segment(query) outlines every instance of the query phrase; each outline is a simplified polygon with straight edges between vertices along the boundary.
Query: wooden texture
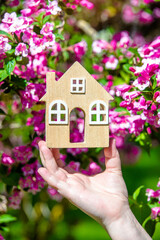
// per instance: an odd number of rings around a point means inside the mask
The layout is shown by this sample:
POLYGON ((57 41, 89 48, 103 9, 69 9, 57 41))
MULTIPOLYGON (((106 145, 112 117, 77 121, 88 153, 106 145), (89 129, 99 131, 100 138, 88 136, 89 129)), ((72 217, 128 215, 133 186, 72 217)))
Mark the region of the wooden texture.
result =
POLYGON ((91 103, 98 100, 104 101, 109 107, 109 101, 113 99, 111 95, 90 75, 80 63, 75 62, 63 75, 58 81, 55 81, 55 72, 47 72, 47 87, 46 94, 40 100, 46 102, 46 117, 45 121, 46 127, 46 138, 47 146, 51 148, 81 148, 88 147, 86 148, 97 147, 107 147, 109 144, 109 128, 108 124, 102 125, 89 125, 89 107, 91 103), (84 112, 85 123, 84 128, 84 142, 70 143, 70 112, 75 108, 81 108, 84 112), (49 106, 51 102, 56 100, 62 100, 67 104, 68 108, 68 124, 49 124, 49 106), (71 78, 85 78, 85 93, 77 94, 79 93, 71 93, 71 78))

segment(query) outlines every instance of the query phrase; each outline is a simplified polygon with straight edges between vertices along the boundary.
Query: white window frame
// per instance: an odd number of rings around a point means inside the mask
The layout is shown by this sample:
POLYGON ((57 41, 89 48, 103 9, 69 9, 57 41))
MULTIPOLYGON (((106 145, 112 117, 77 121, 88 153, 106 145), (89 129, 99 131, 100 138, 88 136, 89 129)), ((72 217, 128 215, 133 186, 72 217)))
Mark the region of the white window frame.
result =
POLYGON ((80 77, 78 78, 71 78, 70 81, 71 79, 70 84, 71 82, 70 87, 71 85, 70 92, 73 93, 85 93, 86 89, 85 88, 85 78, 84 77, 80 77), (75 88, 76 88, 76 90, 72 90, 75 88), (82 83, 78 82, 81 81, 82 81, 82 83), (79 88, 82 88, 80 91, 79 88), (76 83, 73 82, 76 81, 76 83))
POLYGON ((108 110, 109 112, 108 106, 104 101, 98 100, 93 102, 92 102, 89 107, 89 124, 92 125, 105 125, 109 123, 108 116, 108 110), (100 120, 100 116, 101 114, 105 115, 105 120, 100 120), (96 121, 92 121, 92 115, 96 115, 96 121), (101 103, 104 107, 104 109, 100 109, 100 105, 101 103), (94 105, 96 105, 96 109, 92 109, 94 105))
POLYGON ((67 105, 64 101, 60 100, 54 100, 56 101, 52 101, 49 106, 49 124, 68 124, 68 109, 67 105), (52 120, 52 117, 51 119, 52 114, 56 114, 57 116, 57 121, 52 120), (61 114, 64 114, 65 116, 65 121, 62 121, 61 118, 61 114), (53 110, 52 109, 52 108, 54 104, 57 104, 57 109, 53 110), (64 105, 65 109, 63 111, 61 108, 61 104, 64 105))

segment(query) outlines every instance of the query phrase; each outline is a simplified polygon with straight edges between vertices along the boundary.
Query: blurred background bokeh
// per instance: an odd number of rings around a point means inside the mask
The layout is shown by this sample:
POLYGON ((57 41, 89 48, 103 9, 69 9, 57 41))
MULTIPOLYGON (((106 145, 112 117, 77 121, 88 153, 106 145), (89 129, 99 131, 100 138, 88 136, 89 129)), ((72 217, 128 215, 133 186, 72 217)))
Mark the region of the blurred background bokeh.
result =
MULTIPOLYGON (((46 17, 45 21, 55 22, 55 26, 61 26, 55 29, 57 45, 50 55, 44 51, 44 60, 40 60, 39 53, 30 52, 29 61, 35 56, 33 72, 29 71, 23 75, 24 66, 29 63, 25 55, 20 60, 18 53, 16 58, 17 66, 10 70, 7 77, 2 77, 4 52, 0 51, 1 56, 0 63, 1 71, 0 122, 0 139, 0 149, 2 156, 0 167, 0 233, 8 240, 100 240, 111 239, 101 226, 62 197, 53 189, 49 188, 36 176, 39 186, 29 191, 28 185, 24 181, 21 170, 22 165, 5 165, 4 159, 11 155, 10 161, 22 158, 24 167, 26 163, 18 151, 30 159, 29 163, 39 167, 40 160, 37 145, 37 140, 44 138, 44 128, 41 124, 44 119, 44 106, 37 102, 44 93, 45 85, 45 74, 48 69, 56 70, 57 79, 67 70, 68 66, 76 60, 80 61, 95 78, 100 79, 100 84, 106 84, 106 80, 100 71, 96 74, 93 68, 93 61, 92 44, 94 40, 100 39, 110 42, 115 34, 125 30, 133 40, 133 44, 140 46, 151 41, 160 35, 160 2, 152 0, 111 0, 104 0, 80 1, 61 1, 57 2, 64 12, 57 16, 48 14, 50 19, 46 17), (26 81, 35 84, 43 84, 42 89, 37 85, 36 91, 32 85, 27 85, 26 81), (76 44, 84 40, 83 45, 77 45, 80 49, 76 50, 76 44), (13 79, 13 73, 20 78, 13 79), (30 146, 24 149, 19 146, 30 146), (31 150, 34 156, 29 156, 31 150), (82 51, 87 51, 86 56, 82 51), (15 196, 11 200, 10 195, 15 196), (31 91, 34 96, 30 96, 31 91), (12 77, 8 78, 10 73, 12 77), (36 116, 34 120, 32 115, 36 116)), ((138 140, 137 136, 132 138, 126 136, 121 139, 121 135, 116 135, 117 145, 119 149, 122 162, 123 175, 129 192, 132 211, 142 225, 151 212, 151 207, 148 206, 146 192, 147 188, 156 190, 160 175, 160 132, 154 126, 152 136, 148 145, 147 138, 138 140), (133 193, 141 186, 133 204, 133 193)), ((44 17, 39 10, 49 4, 56 1, 24 0, 0 0, 1 19, 0 34, 7 37, 12 41, 16 37, 12 32, 11 37, 4 33, 6 27, 4 19, 5 13, 16 13, 18 17, 23 16, 34 19, 37 24, 33 24, 35 33, 40 35, 44 17)), ((73 168, 86 168, 90 161, 96 162, 96 166, 93 170, 92 175, 104 169, 103 149, 82 150, 61 149, 62 159, 73 168)), ((149 231, 154 240, 160 240, 160 220, 154 220, 149 226, 149 231)), ((126 81, 129 85, 129 74, 126 70, 125 75, 116 68, 116 72, 104 70, 105 74, 119 75, 115 85, 121 84, 126 81)), ((77 111, 70 120, 73 128, 77 130, 79 135, 73 131, 73 139, 77 137, 81 138, 83 133, 75 124, 75 118, 80 119, 80 115, 77 111)), ((22 37, 16 33, 19 39, 12 42, 12 49, 16 47, 22 37)), ((7 58, 12 60, 12 53, 8 52, 7 58)), ((87 169, 86 174, 90 174, 91 168, 87 169)), ((95 63, 100 60, 95 55, 95 63)), ((117 99, 116 105, 111 107, 119 106, 117 99)), ((83 124, 83 119, 77 124, 83 124)), ((109 86, 105 85, 107 90, 109 86)), ((25 27, 22 32, 26 31, 25 27)))

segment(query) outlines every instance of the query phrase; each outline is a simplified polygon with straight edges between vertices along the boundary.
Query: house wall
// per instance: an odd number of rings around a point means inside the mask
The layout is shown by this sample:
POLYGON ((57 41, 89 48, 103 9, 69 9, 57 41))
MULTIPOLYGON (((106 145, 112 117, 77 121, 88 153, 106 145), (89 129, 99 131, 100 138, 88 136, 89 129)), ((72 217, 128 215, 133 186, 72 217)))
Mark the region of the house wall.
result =
POLYGON ((100 84, 96 82, 96 81, 79 63, 75 63, 61 78, 58 82, 54 80, 54 73, 49 73, 47 76, 47 92, 45 100, 46 102, 46 139, 48 147, 65 147, 104 147, 108 146, 109 133, 109 129, 108 125, 89 125, 89 107, 92 102, 96 100, 101 100, 109 104, 109 100, 111 100, 111 96, 106 92, 100 84), (85 113, 85 141, 82 143, 70 143, 70 125, 53 125, 48 123, 49 117, 48 108, 49 110, 49 104, 55 100, 62 100, 67 104, 68 108, 68 117, 70 117, 70 112, 75 108, 81 108, 85 113), (86 92, 82 94, 76 94, 70 92, 70 79, 74 77, 79 78, 81 77, 86 79, 86 92))
MULTIPOLYGON (((85 116, 84 137, 84 142, 71 143, 70 140, 70 122, 67 123, 69 124, 63 125, 54 125, 50 124, 46 129, 46 136, 47 146, 51 148, 75 148, 80 147, 78 148, 85 147, 105 147, 109 146, 109 126, 107 125, 89 125, 89 114, 86 114, 85 107, 80 104, 75 106, 69 107, 69 112, 68 116, 70 121, 70 112, 74 109, 72 108, 78 107, 85 111, 85 116)), ((46 112, 46 122, 48 122, 48 110, 46 112)), ((47 108, 48 109, 49 109, 49 103, 47 108)))

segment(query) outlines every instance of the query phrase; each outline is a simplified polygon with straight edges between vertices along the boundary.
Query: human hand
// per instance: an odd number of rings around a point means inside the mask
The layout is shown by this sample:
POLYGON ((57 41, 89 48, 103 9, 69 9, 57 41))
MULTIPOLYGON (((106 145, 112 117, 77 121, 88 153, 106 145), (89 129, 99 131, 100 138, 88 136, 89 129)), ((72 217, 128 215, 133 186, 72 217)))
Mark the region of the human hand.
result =
MULTIPOLYGON (((116 148, 115 141, 116 140, 112 139, 109 147, 104 149, 105 161, 106 168, 104 172, 98 174, 93 176, 87 176, 83 174, 75 172, 71 173, 69 172, 67 167, 63 165, 60 159, 60 155, 58 149, 49 150, 46 145, 44 141, 39 141, 39 146, 41 159, 44 167, 40 168, 38 171, 39 173, 49 185, 57 189, 58 192, 83 211, 100 223, 109 233, 113 240, 114 239, 128 239, 123 237, 121 238, 119 234, 116 237, 115 232, 115 226, 119 229, 122 222, 126 220, 121 216, 125 216, 131 221, 131 225, 134 218, 130 210, 128 202, 128 195, 125 183, 122 176, 121 168, 121 164, 118 152, 116 148)), ((140 227, 136 221, 134 223, 134 227, 138 228, 140 227)), ((142 239, 151 239, 149 238, 139 238, 142 239)))

